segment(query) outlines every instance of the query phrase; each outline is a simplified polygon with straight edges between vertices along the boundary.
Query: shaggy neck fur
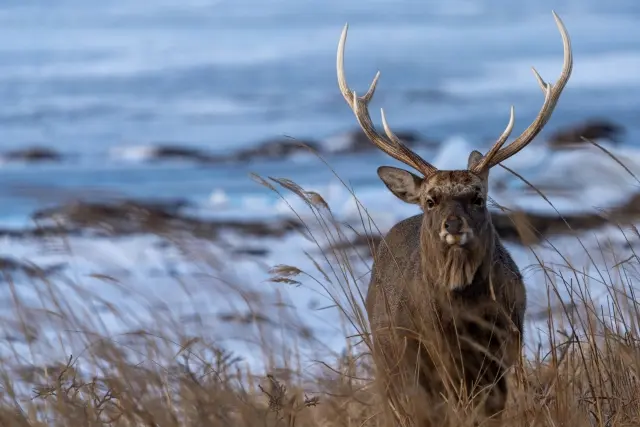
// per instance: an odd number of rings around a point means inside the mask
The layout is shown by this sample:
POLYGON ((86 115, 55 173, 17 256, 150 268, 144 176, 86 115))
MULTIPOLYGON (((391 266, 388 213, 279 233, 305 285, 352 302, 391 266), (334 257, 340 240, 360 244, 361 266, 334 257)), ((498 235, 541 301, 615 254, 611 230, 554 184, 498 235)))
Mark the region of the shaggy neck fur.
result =
POLYGON ((423 228, 420 233, 422 270, 425 282, 445 291, 450 291, 462 288, 478 280, 477 274, 488 277, 490 268, 494 243, 494 235, 490 232, 471 243, 466 247, 459 247, 449 246, 440 241, 439 236, 434 236, 428 231, 423 228))

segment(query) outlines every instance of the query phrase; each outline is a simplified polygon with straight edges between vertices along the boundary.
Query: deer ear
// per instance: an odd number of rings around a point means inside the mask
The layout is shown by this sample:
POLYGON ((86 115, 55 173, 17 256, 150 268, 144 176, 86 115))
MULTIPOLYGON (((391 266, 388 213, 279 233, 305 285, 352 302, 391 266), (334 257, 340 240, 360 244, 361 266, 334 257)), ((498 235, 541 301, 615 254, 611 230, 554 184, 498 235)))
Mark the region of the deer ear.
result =
POLYGON ((378 168, 377 173, 388 189, 397 197, 404 202, 414 204, 419 204, 420 199, 419 192, 421 186, 424 180, 411 172, 395 167, 383 166, 378 168))
MULTIPOLYGON (((467 168, 470 169, 476 164, 483 158, 483 156, 479 151, 475 150, 470 153, 468 160, 468 164, 467 168)), ((487 180, 488 178, 489 173, 489 169, 487 169, 481 173, 480 176, 482 179, 487 180)))

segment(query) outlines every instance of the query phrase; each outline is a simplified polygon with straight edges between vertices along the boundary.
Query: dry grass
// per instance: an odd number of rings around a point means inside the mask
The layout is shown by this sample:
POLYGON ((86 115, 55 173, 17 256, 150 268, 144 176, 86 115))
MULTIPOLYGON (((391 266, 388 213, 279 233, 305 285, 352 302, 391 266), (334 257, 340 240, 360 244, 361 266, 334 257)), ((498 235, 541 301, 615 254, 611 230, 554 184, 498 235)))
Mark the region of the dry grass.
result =
MULTIPOLYGON (((199 284, 221 283, 225 293, 236 293, 246 306, 209 321, 187 322, 173 311, 148 304, 148 313, 123 312, 106 303, 99 305, 100 293, 108 288, 131 294, 130 298, 145 299, 114 279, 97 273, 91 279, 102 284, 99 291, 89 291, 84 278, 65 277, 32 279, 31 299, 5 276, 12 309, 4 320, 0 380, 0 426, 303 426, 334 427, 389 426, 383 415, 385 404, 374 391, 367 322, 363 307, 365 285, 361 273, 369 267, 369 259, 343 245, 354 236, 380 233, 361 204, 361 224, 348 226, 335 219, 322 196, 285 179, 254 179, 278 194, 295 194, 307 204, 307 215, 295 212, 307 224, 304 233, 317 247, 316 255, 309 254, 314 270, 305 272, 295 266, 278 265, 272 268, 272 282, 263 291, 272 297, 260 296, 216 275, 220 260, 201 251, 203 246, 177 237, 172 242, 200 268, 199 284), (345 351, 333 354, 289 309, 286 298, 273 298, 273 292, 291 286, 309 286, 329 297, 344 319, 345 351), (241 336, 257 352, 251 357, 263 360, 264 373, 247 362, 247 354, 233 354, 210 330, 214 321, 216 329, 237 328, 236 338, 241 336), (104 322, 105 316, 121 320, 117 335, 104 322)), ((640 259, 634 254, 603 271, 593 266, 597 273, 574 270, 570 276, 544 265, 537 266, 545 271, 547 292, 551 299, 570 288, 575 299, 562 302, 560 311, 550 304, 546 320, 548 339, 534 356, 524 359, 511 379, 514 391, 504 418, 508 426, 640 426, 640 336, 638 307, 634 295, 640 259), (589 295, 589 283, 595 280, 610 290, 606 303, 589 295)), ((629 241, 640 237, 636 229, 629 232, 629 241)), ((472 425, 461 418, 451 425, 472 425)))

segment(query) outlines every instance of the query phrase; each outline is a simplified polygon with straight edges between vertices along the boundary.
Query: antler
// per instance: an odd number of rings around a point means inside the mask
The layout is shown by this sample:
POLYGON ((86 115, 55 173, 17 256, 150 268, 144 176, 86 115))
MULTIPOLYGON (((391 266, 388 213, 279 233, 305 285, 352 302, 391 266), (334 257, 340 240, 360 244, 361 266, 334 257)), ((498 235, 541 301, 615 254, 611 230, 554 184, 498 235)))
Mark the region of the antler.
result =
POLYGON ((438 171, 436 168, 406 146, 392 131, 387 122, 383 109, 381 109, 382 123, 387 137, 377 132, 371 120, 368 110, 368 104, 374 95, 380 72, 377 72, 368 90, 364 96, 358 97, 356 93, 349 88, 346 79, 344 69, 344 51, 346 42, 348 27, 347 23, 342 32, 338 47, 337 56, 337 74, 339 87, 345 99, 354 113, 361 127, 368 139, 383 151, 392 157, 412 167, 423 174, 426 177, 438 171))
POLYGON ((568 81, 572 72, 573 62, 570 39, 566 29, 562 21, 553 10, 553 15, 562 37, 564 53, 564 58, 562 72, 557 82, 553 85, 544 81, 536 69, 532 67, 533 73, 545 95, 545 99, 542 107, 534 121, 524 132, 505 148, 501 148, 504 143, 508 138, 513 127, 513 106, 511 109, 511 116, 509 124, 503 133, 494 145, 483 158, 483 159, 471 168, 473 172, 480 173, 494 166, 516 154, 531 142, 544 127, 550 118, 562 92, 568 81))

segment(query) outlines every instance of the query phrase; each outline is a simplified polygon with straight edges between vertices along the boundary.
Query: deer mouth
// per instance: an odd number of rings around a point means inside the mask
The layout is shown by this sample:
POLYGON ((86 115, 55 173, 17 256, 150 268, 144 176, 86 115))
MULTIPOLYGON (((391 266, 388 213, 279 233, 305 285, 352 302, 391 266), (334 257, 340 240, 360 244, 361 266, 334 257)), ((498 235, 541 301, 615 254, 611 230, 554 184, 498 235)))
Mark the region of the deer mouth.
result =
POLYGON ((454 233, 443 232, 440 236, 443 242, 450 246, 464 246, 470 242, 473 237, 473 233, 469 231, 458 233, 452 234, 454 233))

